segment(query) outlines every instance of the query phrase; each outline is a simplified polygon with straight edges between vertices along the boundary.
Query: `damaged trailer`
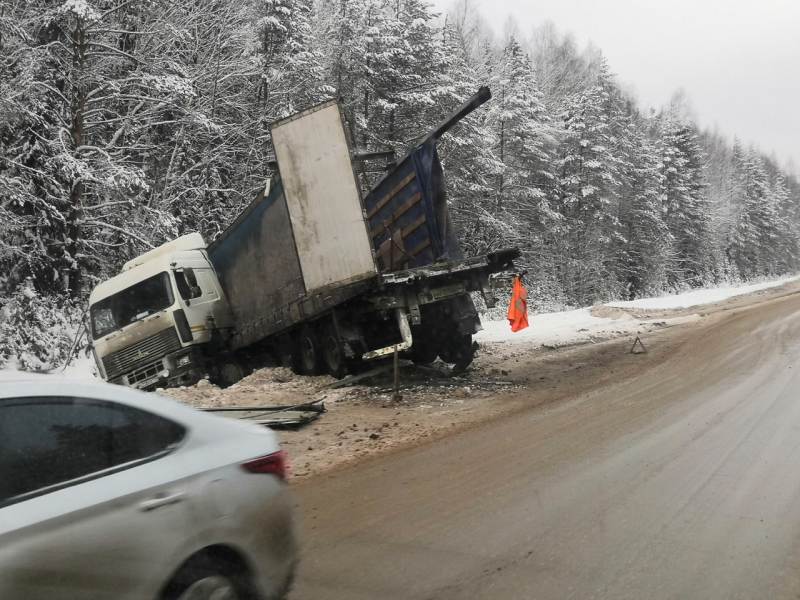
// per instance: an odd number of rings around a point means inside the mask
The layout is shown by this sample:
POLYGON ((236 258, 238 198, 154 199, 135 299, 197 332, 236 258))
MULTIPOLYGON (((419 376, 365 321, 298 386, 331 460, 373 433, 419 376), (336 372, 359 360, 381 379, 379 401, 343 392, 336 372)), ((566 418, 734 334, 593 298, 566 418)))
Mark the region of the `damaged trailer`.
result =
MULTIPOLYGON (((422 364, 438 358, 464 369, 473 359, 472 334, 480 329, 480 321, 469 292, 481 292, 491 306, 490 274, 511 269, 519 250, 511 249, 464 259, 450 223, 436 142, 448 129, 490 97, 488 87, 482 89, 410 151, 362 200, 341 109, 336 102, 327 102, 274 124, 271 128, 279 174, 210 246, 186 249, 165 258, 165 285, 174 284, 173 304, 159 307, 163 317, 156 326, 149 310, 138 319, 135 308, 126 312, 135 318, 110 333, 117 341, 96 337, 94 347, 101 374, 124 353, 127 372, 106 379, 147 389, 165 385, 186 385, 206 371, 219 383, 230 384, 263 363, 268 352, 303 374, 328 373, 340 378, 366 361, 398 352, 422 364), (172 328, 179 346, 170 352, 189 357, 181 369, 174 357, 162 356, 151 338, 167 336, 172 328), (149 321, 148 336, 136 336, 137 323, 149 321), (146 362, 149 369, 147 377, 137 374, 146 362)), ((96 289, 91 300, 93 325, 97 307, 110 302, 96 289)), ((118 280, 111 289, 125 288, 118 280)), ((148 275, 162 270, 151 266, 148 275)))

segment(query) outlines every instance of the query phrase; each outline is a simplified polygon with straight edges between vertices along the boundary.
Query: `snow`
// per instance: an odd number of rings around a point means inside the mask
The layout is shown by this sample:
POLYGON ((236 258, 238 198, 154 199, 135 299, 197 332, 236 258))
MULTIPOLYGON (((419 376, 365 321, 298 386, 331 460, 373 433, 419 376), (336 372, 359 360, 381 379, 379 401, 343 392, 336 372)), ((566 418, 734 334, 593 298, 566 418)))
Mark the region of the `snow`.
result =
POLYGON ((171 94, 187 98, 193 98, 197 96, 197 93, 193 87, 191 80, 187 78, 170 74, 158 76, 147 75, 143 78, 143 82, 149 87, 154 89, 162 93, 171 94))
MULTIPOLYGON (((687 320, 686 316, 654 319, 639 319, 620 310, 614 319, 592 316, 590 307, 561 312, 535 314, 529 315, 530 327, 516 333, 511 332, 508 320, 483 320, 483 330, 474 336, 478 342, 497 343, 509 342, 524 343, 537 347, 553 347, 590 342, 619 335, 634 334, 652 326, 656 323, 676 324, 687 320)), ((680 309, 719 302, 737 296, 767 289, 800 280, 800 274, 775 280, 745 285, 701 289, 674 295, 630 301, 612 302, 603 306, 617 308, 660 309, 680 309)), ((689 320, 700 317, 688 317, 689 320)))
POLYGON ((12 362, 7 363, 0 371, 0 384, 4 382, 43 377, 64 379, 76 381, 101 381, 94 374, 95 365, 91 357, 87 358, 83 356, 80 356, 75 358, 67 368, 62 371, 60 367, 49 372, 40 373, 18 370, 16 363, 12 362))
POLYGON ((800 280, 800 274, 779 279, 744 285, 701 289, 674 295, 652 298, 639 299, 631 301, 611 302, 606 306, 625 308, 654 309, 672 309, 685 308, 718 302, 740 295, 747 294, 782 285, 789 282, 800 280))
POLYGON ((591 341, 596 338, 636 331, 642 323, 632 317, 621 319, 602 318, 591 316, 589 307, 575 310, 552 313, 534 314, 529 317, 530 327, 512 334, 507 320, 497 321, 483 321, 483 330, 474 336, 477 342, 511 342, 526 343, 535 346, 560 346, 591 341))
POLYGON ((98 21, 101 17, 99 13, 85 0, 67 0, 61 7, 62 12, 72 12, 76 17, 81 18, 87 21, 98 21))

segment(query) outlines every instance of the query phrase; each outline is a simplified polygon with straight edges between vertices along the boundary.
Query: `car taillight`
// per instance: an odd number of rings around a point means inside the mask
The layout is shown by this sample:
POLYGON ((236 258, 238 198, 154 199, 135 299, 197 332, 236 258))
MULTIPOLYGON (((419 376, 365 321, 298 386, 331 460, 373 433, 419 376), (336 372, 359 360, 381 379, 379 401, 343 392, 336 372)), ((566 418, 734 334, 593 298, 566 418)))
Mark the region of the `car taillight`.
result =
POLYGON ((253 459, 246 462, 241 465, 244 470, 251 473, 262 474, 273 474, 285 481, 288 471, 288 461, 286 453, 281 450, 268 455, 253 459))

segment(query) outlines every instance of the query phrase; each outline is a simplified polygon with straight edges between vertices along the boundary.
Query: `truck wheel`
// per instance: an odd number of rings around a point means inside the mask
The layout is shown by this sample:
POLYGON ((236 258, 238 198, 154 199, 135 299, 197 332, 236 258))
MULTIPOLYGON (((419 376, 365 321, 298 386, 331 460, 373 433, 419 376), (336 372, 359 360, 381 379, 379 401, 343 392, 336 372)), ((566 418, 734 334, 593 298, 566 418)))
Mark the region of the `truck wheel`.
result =
POLYGON ((411 350, 411 360, 418 365, 429 365, 435 361, 438 351, 437 345, 432 340, 414 340, 411 350))
POLYGON ((232 385, 244 378, 245 374, 244 368, 237 362, 229 361, 222 364, 219 369, 218 379, 221 387, 227 387, 232 385))
POLYGON ((347 373, 347 367, 344 353, 344 349, 333 327, 328 325, 323 331, 321 339, 322 360, 326 371, 335 378, 340 379, 344 377, 347 373))
POLYGON ((274 352, 281 366, 289 368, 298 373, 300 370, 300 359, 298 349, 292 338, 288 335, 281 335, 278 339, 274 352))
POLYGON ((318 375, 321 371, 321 353, 317 337, 310 327, 304 327, 301 331, 299 340, 300 352, 300 369, 303 375, 318 375))
POLYGON ((474 347, 471 334, 460 334, 455 336, 446 343, 440 355, 444 361, 453 364, 453 371, 457 373, 462 372, 470 365, 474 357, 474 347))

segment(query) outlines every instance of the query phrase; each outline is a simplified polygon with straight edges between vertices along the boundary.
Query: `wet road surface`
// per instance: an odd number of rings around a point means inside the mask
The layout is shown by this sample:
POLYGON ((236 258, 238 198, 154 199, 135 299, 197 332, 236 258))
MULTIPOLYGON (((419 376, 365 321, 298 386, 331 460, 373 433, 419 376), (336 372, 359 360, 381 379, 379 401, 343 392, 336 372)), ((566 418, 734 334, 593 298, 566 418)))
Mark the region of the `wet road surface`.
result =
POLYGON ((643 360, 641 371, 626 379, 565 401, 526 410, 427 445, 383 457, 296 485, 302 521, 303 558, 292 600, 578 598, 800 598, 800 296, 795 295, 721 316, 682 333, 665 360, 643 360))

